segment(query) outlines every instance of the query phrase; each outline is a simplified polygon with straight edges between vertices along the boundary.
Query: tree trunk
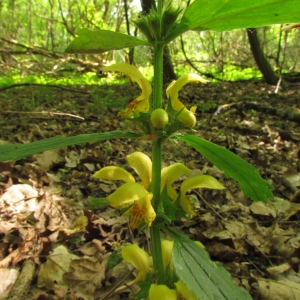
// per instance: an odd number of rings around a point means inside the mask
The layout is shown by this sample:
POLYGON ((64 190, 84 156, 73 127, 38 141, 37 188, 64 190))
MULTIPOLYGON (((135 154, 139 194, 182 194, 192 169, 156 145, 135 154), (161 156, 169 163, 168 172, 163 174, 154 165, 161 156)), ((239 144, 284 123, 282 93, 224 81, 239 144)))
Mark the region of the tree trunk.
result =
POLYGON ((276 75, 268 61, 264 55, 258 38, 257 32, 255 28, 248 28, 247 31, 248 38, 251 48, 251 50, 257 65, 263 76, 265 80, 268 84, 276 85, 277 84, 279 79, 277 75, 276 75))
POLYGON ((144 16, 145 15, 149 14, 151 7, 157 8, 155 6, 155 1, 153 0, 141 0, 141 5, 144 16))
POLYGON ((164 47, 163 60, 163 83, 168 83, 176 79, 177 78, 175 73, 174 70, 170 53, 168 45, 164 47))

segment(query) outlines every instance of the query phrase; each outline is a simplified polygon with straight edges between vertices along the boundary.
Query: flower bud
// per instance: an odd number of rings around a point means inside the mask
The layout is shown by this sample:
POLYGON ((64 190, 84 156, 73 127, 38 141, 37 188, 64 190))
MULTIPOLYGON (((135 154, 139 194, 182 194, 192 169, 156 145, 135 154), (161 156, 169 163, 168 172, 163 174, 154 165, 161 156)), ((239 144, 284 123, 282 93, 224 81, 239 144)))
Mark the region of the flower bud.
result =
POLYGON ((149 300, 158 300, 156 299, 165 300, 176 300, 177 298, 177 294, 175 290, 169 288, 165 285, 160 285, 152 284, 149 291, 149 300))
POLYGON ((181 10, 180 8, 175 8, 170 4, 164 11, 162 17, 162 37, 165 37, 170 30, 173 26, 181 10))
POLYGON ((158 129, 162 129, 167 125, 169 120, 167 112, 163 109, 159 109, 161 108, 157 109, 152 112, 150 120, 154 128, 158 129))
POLYGON ((184 108, 180 113, 177 118, 177 119, 181 122, 186 126, 192 128, 196 125, 196 118, 193 112, 189 111, 188 109, 184 108))
POLYGON ((160 20, 157 14, 154 10, 151 10, 148 16, 148 23, 151 31, 153 35, 156 40, 160 40, 161 36, 160 27, 160 20))
POLYGON ((154 39, 154 38, 149 27, 148 21, 147 21, 146 17, 142 16, 141 17, 135 20, 132 20, 132 21, 137 27, 145 36, 149 42, 153 41, 154 39))

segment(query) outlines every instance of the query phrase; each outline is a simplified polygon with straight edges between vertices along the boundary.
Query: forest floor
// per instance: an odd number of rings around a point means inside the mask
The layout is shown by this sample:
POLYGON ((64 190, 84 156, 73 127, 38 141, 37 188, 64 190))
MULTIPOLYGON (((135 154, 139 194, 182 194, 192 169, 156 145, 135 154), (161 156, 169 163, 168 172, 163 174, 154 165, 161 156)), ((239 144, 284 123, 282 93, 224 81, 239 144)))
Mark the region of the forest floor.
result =
MULTIPOLYGON (((190 192, 199 200, 197 217, 183 218, 172 225, 175 229, 204 244, 212 259, 220 261, 231 274, 235 283, 247 289, 254 299, 287 300, 300 299, 300 147, 300 85, 281 85, 278 90, 259 81, 229 83, 189 84, 180 93, 180 100, 188 106, 197 105, 197 122, 195 135, 227 148, 257 168, 263 178, 274 186, 274 198, 266 204, 248 200, 240 190, 237 183, 226 178, 223 173, 194 150, 181 143, 167 140, 163 147, 163 165, 167 166, 175 162, 182 162, 196 174, 208 174, 214 176, 227 187, 223 192, 205 189, 190 192)), ((121 215, 120 211, 109 207, 90 209, 87 197, 105 197, 117 188, 115 183, 95 179, 91 177, 101 167, 111 165, 126 166, 126 155, 135 151, 143 151, 151 157, 150 142, 133 140, 111 140, 98 143, 90 143, 52 150, 15 161, 0 163, 0 295, 4 295, 22 271, 21 289, 23 297, 13 299, 131 299, 138 287, 125 285, 134 279, 132 266, 123 262, 108 267, 118 256, 119 247, 128 242, 135 242, 146 249, 149 245, 148 234, 129 229, 127 217, 121 215)), ((26 143, 58 135, 67 136, 129 128, 130 124, 116 115, 131 100, 139 94, 139 89, 128 83, 122 85, 76 86, 71 87, 28 85, 1 90, 0 143, 26 143)))

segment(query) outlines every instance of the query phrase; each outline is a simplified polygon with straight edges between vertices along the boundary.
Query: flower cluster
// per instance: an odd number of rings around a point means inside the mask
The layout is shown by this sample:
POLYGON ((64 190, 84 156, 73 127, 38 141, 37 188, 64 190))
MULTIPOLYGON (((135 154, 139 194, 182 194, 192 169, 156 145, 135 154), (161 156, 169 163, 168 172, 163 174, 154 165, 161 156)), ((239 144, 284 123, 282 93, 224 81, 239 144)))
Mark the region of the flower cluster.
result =
MULTIPOLYGON (((142 112, 148 112, 149 108, 149 98, 152 92, 152 87, 148 80, 144 78, 144 77, 138 69, 132 65, 124 63, 120 63, 105 67, 101 69, 104 71, 111 71, 120 72, 125 74, 139 85, 142 90, 142 94, 135 99, 130 102, 127 108, 124 112, 118 114, 124 117, 137 116, 142 112)), ((177 119, 187 127, 194 127, 196 123, 196 119, 195 114, 196 110, 196 106, 193 106, 189 111, 185 106, 178 98, 178 93, 181 88, 188 83, 193 82, 200 82, 205 83, 208 81, 198 75, 190 73, 183 75, 176 81, 171 82, 167 88, 166 92, 167 96, 171 103, 172 109, 178 113, 177 119)))
MULTIPOLYGON (((147 252, 146 252, 137 245, 133 244, 134 245, 123 246, 122 251, 122 255, 125 261, 130 263, 137 269, 138 273, 135 281, 145 280, 146 276, 148 272, 152 272, 151 265, 151 260, 147 252)), ((197 298, 187 287, 180 279, 174 283, 176 289, 172 289, 165 285, 152 284, 149 291, 149 295, 148 299, 151 300, 161 299, 162 300, 175 300, 184 298, 190 300, 197 300, 197 298)), ((162 252, 164 268, 165 270, 169 265, 172 270, 173 269, 171 259, 172 255, 173 243, 172 241, 164 240, 162 243, 162 252)), ((194 243, 198 243, 196 244, 203 248, 205 247, 198 241, 194 243)))
MULTIPOLYGON (((107 197, 112 207, 125 207, 132 206, 123 214, 131 217, 129 225, 133 228, 137 228, 143 219, 149 227, 150 227, 156 216, 156 214, 152 206, 151 202, 153 194, 148 191, 151 182, 152 172, 152 163, 150 157, 141 152, 134 152, 126 157, 130 167, 133 168, 141 180, 141 182, 137 183, 131 173, 123 168, 115 166, 109 166, 101 169, 92 176, 95 178, 109 180, 117 180, 126 181, 118 189, 107 197)), ((169 198, 174 201, 179 197, 180 204, 182 208, 187 214, 194 215, 196 214, 194 207, 189 198, 186 194, 188 190, 196 188, 203 188, 222 189, 225 187, 213 177, 206 175, 201 175, 188 178, 183 181, 180 188, 180 195, 178 195, 172 184, 182 176, 192 171, 181 163, 176 163, 162 169, 161 174, 161 191, 166 187, 169 198)))

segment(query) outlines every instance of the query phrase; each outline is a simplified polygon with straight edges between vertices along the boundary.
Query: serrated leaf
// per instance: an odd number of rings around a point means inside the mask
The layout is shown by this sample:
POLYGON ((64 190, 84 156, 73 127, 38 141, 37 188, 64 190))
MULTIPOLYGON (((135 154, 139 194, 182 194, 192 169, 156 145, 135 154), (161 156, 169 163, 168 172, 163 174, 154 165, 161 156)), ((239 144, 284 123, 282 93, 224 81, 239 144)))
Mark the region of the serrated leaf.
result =
POLYGON ((115 251, 113 251, 110 256, 108 260, 108 265, 107 263, 108 269, 109 270, 111 270, 113 268, 122 261, 123 261, 123 257, 120 255, 115 251))
POLYGON ((150 287, 153 282, 152 280, 152 276, 150 272, 148 272, 144 281, 140 282, 139 282, 136 284, 140 287, 140 291, 135 294, 134 293, 135 300, 138 300, 147 298, 149 293, 150 287))
POLYGON ((252 1, 246 0, 213 0, 209 1, 199 0, 195 0, 185 11, 180 24, 170 35, 166 40, 171 40, 184 32, 189 30, 202 31, 206 30, 223 31, 231 30, 239 28, 244 28, 264 26, 273 24, 292 23, 300 22, 300 7, 299 0, 256 0, 252 1))
POLYGON ((230 274, 217 262, 213 262, 209 257, 208 253, 191 240, 185 237, 173 232, 172 235, 174 239, 174 244, 172 254, 172 260, 175 271, 180 280, 185 283, 188 288, 196 295, 199 300, 216 300, 214 299, 223 300, 251 300, 252 298, 244 289, 235 285, 232 281, 230 274))
POLYGON ((141 45, 147 45, 147 42, 139 39, 135 37, 120 33, 107 30, 92 30, 84 28, 77 31, 75 39, 68 45, 64 52, 69 53, 84 53, 95 54, 104 52, 110 50, 116 50, 125 48, 129 48, 141 45))
POLYGON ((161 200, 159 204, 158 211, 158 215, 162 217, 163 219, 169 223, 177 219, 176 216, 177 211, 181 210, 180 209, 174 205, 174 204, 167 194, 167 188, 165 187, 162 192, 161 195, 161 200))
POLYGON ((194 148, 217 167, 225 173, 226 177, 231 178, 237 181, 241 189, 244 193, 246 197, 249 197, 255 201, 262 201, 266 203, 268 198, 274 198, 271 190, 273 186, 262 178, 256 169, 251 165, 227 149, 207 141, 201 138, 190 135, 181 135, 174 138, 183 141, 188 145, 194 148))
POLYGON ((10 160, 14 160, 18 159, 47 150, 59 148, 72 145, 85 143, 90 142, 94 142, 117 138, 137 138, 142 135, 131 132, 125 131, 112 131, 110 132, 99 133, 91 134, 85 134, 74 136, 67 137, 59 136, 41 140, 34 142, 26 144, 8 144, 0 145, 0 162, 10 160))

